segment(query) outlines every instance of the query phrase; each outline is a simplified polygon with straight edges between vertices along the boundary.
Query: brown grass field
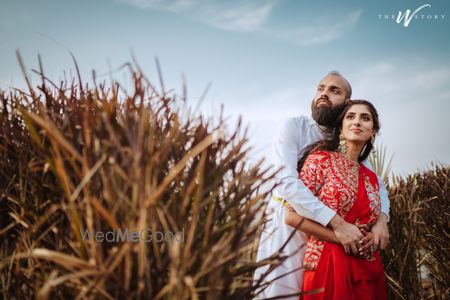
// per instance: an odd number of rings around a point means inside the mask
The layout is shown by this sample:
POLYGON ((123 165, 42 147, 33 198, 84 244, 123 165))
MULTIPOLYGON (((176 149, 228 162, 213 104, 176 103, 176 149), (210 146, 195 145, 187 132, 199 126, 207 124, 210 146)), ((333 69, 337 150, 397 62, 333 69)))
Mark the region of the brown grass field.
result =
MULTIPOLYGON (((255 248, 263 224, 262 212, 270 191, 261 192, 261 186, 274 177, 274 170, 260 168, 260 164, 248 164, 247 133, 240 122, 233 128, 221 117, 213 123, 203 116, 191 113, 183 94, 178 96, 152 85, 136 65, 128 64, 134 89, 126 92, 117 81, 106 87, 105 83, 83 84, 80 78, 71 82, 55 83, 44 77, 42 69, 35 71, 41 78, 40 86, 21 90, 0 91, 0 296, 5 299, 249 299, 257 286, 252 283, 252 272, 261 264, 278 264, 284 258, 276 254, 265 262, 255 263, 255 248), (86 239, 86 232, 116 232, 120 229, 139 232, 155 233, 152 240, 123 241, 86 239)), ((449 166, 435 166, 430 170, 403 178, 395 178, 389 188, 391 203, 390 244, 383 254, 390 299, 450 299, 449 207, 449 166)))

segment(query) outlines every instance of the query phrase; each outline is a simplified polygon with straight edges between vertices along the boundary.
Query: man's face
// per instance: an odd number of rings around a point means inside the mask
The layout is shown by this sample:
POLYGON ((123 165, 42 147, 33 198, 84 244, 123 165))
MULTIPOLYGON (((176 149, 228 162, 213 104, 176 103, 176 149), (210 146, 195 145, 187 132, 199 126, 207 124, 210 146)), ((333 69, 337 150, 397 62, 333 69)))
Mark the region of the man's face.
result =
POLYGON ((332 126, 343 109, 345 100, 346 100, 348 91, 348 84, 341 76, 335 75, 327 75, 318 83, 316 94, 311 105, 313 119, 320 125, 327 126, 332 126))

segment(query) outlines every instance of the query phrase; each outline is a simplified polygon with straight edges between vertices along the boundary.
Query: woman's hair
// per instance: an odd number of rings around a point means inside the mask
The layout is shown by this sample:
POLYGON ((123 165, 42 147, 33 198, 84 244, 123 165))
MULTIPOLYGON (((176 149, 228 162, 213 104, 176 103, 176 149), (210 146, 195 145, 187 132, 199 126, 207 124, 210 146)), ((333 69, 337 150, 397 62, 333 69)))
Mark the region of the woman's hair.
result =
MULTIPOLYGON (((372 116, 373 124, 373 128, 377 134, 380 128, 380 124, 377 111, 373 105, 373 104, 366 100, 352 100, 348 99, 350 100, 346 100, 345 106, 342 112, 337 119, 335 124, 332 128, 333 132, 333 137, 329 140, 322 140, 312 144, 307 147, 303 156, 299 161, 297 166, 297 170, 300 171, 308 155, 314 152, 323 150, 332 151, 337 151, 339 144, 339 136, 341 132, 343 120, 348 110, 354 105, 358 104, 362 104, 367 106, 372 116)), ((373 148, 371 139, 369 139, 366 144, 361 153, 358 159, 359 162, 366 160, 370 153, 373 148)))

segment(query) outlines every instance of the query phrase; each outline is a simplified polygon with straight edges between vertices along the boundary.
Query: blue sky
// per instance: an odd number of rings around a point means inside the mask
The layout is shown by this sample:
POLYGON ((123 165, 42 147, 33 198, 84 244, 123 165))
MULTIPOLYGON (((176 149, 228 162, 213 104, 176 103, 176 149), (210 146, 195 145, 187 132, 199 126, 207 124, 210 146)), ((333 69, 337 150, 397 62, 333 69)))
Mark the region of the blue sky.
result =
MULTIPOLYGON (((108 80, 109 65, 113 70, 130 59, 132 50, 144 71, 156 84, 157 80, 154 58, 158 57, 161 64, 166 86, 181 91, 183 74, 187 81, 189 100, 194 106, 207 85, 211 83, 211 88, 201 108, 205 114, 217 114, 222 102, 225 106, 225 113, 234 117, 241 114, 250 126, 251 142, 256 148, 254 158, 265 156, 270 161, 271 154, 270 145, 277 126, 285 118, 308 113, 316 84, 329 70, 339 70, 352 84, 355 98, 370 99, 379 110, 382 124, 381 135, 378 140, 386 145, 390 153, 395 153, 393 169, 396 173, 405 174, 428 167, 432 161, 450 164, 449 116, 450 95, 450 3, 444 0, 374 1, 293 1, 283 0, 275 1, 253 0, 245 1, 185 0, 160 1, 138 0, 56 1, 1 1, 0 22, 0 89, 24 85, 15 54, 16 49, 20 50, 28 68, 37 68, 37 54, 41 54, 47 75, 55 80, 62 79, 64 69, 69 75, 73 67, 71 58, 61 45, 73 52, 78 60, 84 78, 89 81, 92 68, 108 80), (425 4, 432 5, 422 9, 406 28, 391 18, 384 20, 384 15, 397 15, 398 11, 413 10, 425 4)), ((123 72, 114 72, 115 79, 129 81, 123 72)))

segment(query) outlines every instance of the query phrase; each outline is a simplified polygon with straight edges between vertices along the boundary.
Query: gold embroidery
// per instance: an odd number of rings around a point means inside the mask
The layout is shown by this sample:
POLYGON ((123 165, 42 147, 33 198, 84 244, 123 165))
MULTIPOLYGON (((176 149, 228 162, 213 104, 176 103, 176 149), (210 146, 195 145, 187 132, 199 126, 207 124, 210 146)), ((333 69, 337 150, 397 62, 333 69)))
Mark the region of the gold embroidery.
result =
POLYGON ((371 212, 369 223, 373 225, 376 221, 378 219, 379 213, 381 210, 381 203, 378 183, 374 186, 370 181, 369 177, 368 176, 364 176, 364 182, 367 195, 369 199, 369 205, 371 212))
MULTIPOLYGON (((321 200, 338 214, 343 217, 350 211, 358 195, 359 173, 360 165, 349 160, 342 154, 338 152, 319 151, 309 156, 308 157, 298 177, 303 180, 304 184, 321 200)), ((311 236, 308 242, 304 260, 304 269, 309 270, 315 270, 317 266, 324 247, 324 241, 312 236, 311 236)), ((365 176, 364 183, 370 203, 371 214, 370 219, 371 223, 377 219, 381 204, 379 197, 379 190, 378 185, 373 185, 370 181, 368 176, 365 176)))

